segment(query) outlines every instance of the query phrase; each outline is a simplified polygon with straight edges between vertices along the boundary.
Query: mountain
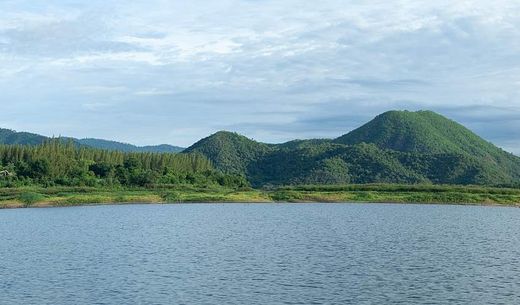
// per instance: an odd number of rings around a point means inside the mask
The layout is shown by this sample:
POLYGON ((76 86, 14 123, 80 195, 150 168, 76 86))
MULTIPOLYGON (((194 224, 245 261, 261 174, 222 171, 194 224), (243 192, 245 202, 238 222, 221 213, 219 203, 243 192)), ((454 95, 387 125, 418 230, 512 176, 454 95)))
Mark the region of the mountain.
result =
MULTIPOLYGON (((268 144, 259 142, 233 132, 220 131, 199 141, 182 152, 189 153, 198 153, 210 160, 215 168, 224 173, 244 176, 253 186, 259 187, 272 185, 370 183, 400 183, 413 184, 418 183, 505 186, 520 187, 520 158, 497 147, 458 123, 431 111, 390 111, 379 115, 364 125, 336 139, 322 139, 296 140, 280 144, 268 144)), ((128 152, 180 152, 182 148, 166 145, 140 147, 119 142, 95 139, 70 139, 80 145, 111 150, 118 150, 128 152)), ((35 145, 44 142, 47 138, 36 134, 16 132, 0 128, 0 144, 20 144, 35 145)))
POLYGON ((500 149, 486 141, 463 126, 432 111, 419 111, 415 112, 403 111, 390 111, 382 114, 366 124, 355 130, 334 140, 333 142, 350 145, 364 143, 371 143, 381 148, 399 151, 429 153, 465 153, 483 157, 496 156, 503 153, 500 149))
POLYGON ((137 146, 130 144, 113 141, 99 139, 87 138, 77 140, 77 142, 83 145, 95 148, 103 149, 108 150, 113 150, 127 152, 147 152, 170 153, 176 153, 180 152, 184 150, 184 148, 179 147, 165 144, 153 146, 137 146))
POLYGON ((199 141, 188 148, 183 152, 190 153, 195 152, 203 155, 213 162, 215 167, 223 172, 235 174, 247 174, 247 166, 251 163, 256 161, 275 149, 267 144, 257 142, 239 134, 225 131, 220 131, 199 141))
POLYGON ((336 139, 296 140, 281 144, 266 144, 254 141, 235 133, 219 132, 198 142, 185 151, 190 152, 199 152, 211 160, 217 168, 225 172, 245 175, 254 186, 289 184, 389 183, 477 184, 482 185, 520 185, 520 158, 504 151, 481 138, 463 126, 431 111, 410 112, 406 111, 390 111, 377 116, 374 120, 351 132, 336 139))
MULTIPOLYGON (((63 139, 72 141, 80 145, 101 149, 128 152, 145 152, 168 153, 176 153, 181 152, 184 148, 164 144, 155 146, 142 146, 142 147, 120 142, 88 138, 90 139, 79 139, 64 137, 63 139)), ((0 128, 0 144, 11 145, 40 145, 51 138, 32 133, 22 132, 17 132, 12 130, 0 128)))
POLYGON ((17 144, 24 145, 37 145, 43 143, 47 138, 43 136, 31 133, 23 132, 16 132, 12 130, 0 128, 0 144, 6 144, 13 145, 17 144))
POLYGON ((462 125, 432 111, 419 111, 415 112, 403 111, 390 111, 382 114, 366 124, 355 130, 334 140, 334 142, 349 145, 353 145, 361 143, 371 143, 382 149, 406 152, 428 154, 450 154, 476 159, 486 168, 494 168, 498 171, 502 171, 515 178, 520 177, 520 162, 518 157, 499 148, 480 137, 462 125))

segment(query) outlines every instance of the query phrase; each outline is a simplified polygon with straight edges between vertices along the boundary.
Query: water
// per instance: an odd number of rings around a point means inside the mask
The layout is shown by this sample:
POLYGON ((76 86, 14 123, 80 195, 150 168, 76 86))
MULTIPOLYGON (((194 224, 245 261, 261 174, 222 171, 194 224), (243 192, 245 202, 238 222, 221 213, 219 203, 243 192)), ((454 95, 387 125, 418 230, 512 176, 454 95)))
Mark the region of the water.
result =
POLYGON ((0 304, 262 304, 520 304, 520 209, 508 208, 425 205, 341 204, 268 204, 204 205, 146 205, 6 210, 0 211, 0 304))

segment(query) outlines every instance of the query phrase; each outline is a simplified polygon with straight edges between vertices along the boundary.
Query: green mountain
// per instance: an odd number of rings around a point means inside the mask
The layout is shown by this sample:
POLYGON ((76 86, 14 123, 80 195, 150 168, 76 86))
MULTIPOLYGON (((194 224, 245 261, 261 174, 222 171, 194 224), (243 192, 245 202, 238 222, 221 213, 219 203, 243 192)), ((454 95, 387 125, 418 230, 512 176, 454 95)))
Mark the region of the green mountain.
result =
MULTIPOLYGON (((491 143, 486 141, 465 127, 434 112, 428 111, 409 112, 405 111, 391 111, 382 114, 366 124, 336 139, 322 139, 296 140, 280 144, 267 144, 258 142, 236 133, 221 131, 199 141, 183 151, 187 154, 193 153, 205 156, 220 173, 244 176, 254 186, 259 187, 272 185, 370 183, 418 183, 507 186, 520 186, 520 158, 504 151, 491 143)), ((166 145, 142 147, 111 141, 92 139, 70 139, 79 145, 108 150, 127 152, 179 152, 182 148, 166 145)), ((38 145, 49 139, 39 135, 0 129, 0 144, 17 144, 38 145)))
POLYGON ((198 152, 210 159, 217 168, 225 172, 245 175, 254 186, 290 184, 388 183, 425 183, 448 184, 509 185, 520 185, 520 158, 504 151, 484 140, 463 126, 436 113, 427 111, 412 112, 402 111, 391 111, 381 115, 365 125, 335 140, 298 140, 276 145, 260 143, 234 133, 220 132, 198 142, 185 151, 190 152, 198 152))
POLYGON ((402 111, 389 111, 378 116, 370 122, 351 132, 338 138, 333 142, 350 145, 362 143, 371 143, 381 148, 399 151, 429 153, 462 153, 483 157, 498 156, 504 153, 492 144, 486 141, 463 126, 432 111, 420 111, 416 112, 402 111))
MULTIPOLYGON (((169 153, 176 153, 181 152, 184 148, 164 144, 155 146, 137 146, 130 144, 99 139, 79 139, 64 137, 66 141, 71 140, 79 145, 106 150, 128 152, 146 152, 169 153)), ((36 134, 24 132, 17 132, 12 130, 0 128, 0 144, 11 145, 39 145, 51 139, 51 138, 36 134)))
POLYGON ((17 144, 24 145, 35 145, 42 144, 47 138, 43 136, 31 133, 23 132, 16 132, 12 130, 0 128, 0 144, 17 145, 17 144))
POLYGON ((126 152, 148 152, 171 153, 176 153, 180 152, 184 150, 184 148, 179 147, 165 144, 153 146, 136 146, 131 144, 99 139, 88 138, 76 140, 82 145, 102 149, 108 150, 112 150, 126 152))
POLYGON ((371 143, 382 149, 386 149, 405 152, 428 154, 450 154, 472 159, 481 164, 484 169, 501 172, 515 179, 520 178, 520 165, 518 157, 499 148, 485 140, 457 122, 448 119, 432 111, 420 111, 416 112, 402 111, 389 111, 378 116, 373 120, 357 129, 334 140, 334 142, 349 145, 353 145, 361 143, 371 143))
POLYGON ((274 150, 274 148, 267 144, 257 142, 239 134, 225 131, 220 131, 199 141, 188 148, 183 152, 190 153, 199 153, 205 156, 212 161, 215 167, 220 170, 227 173, 247 175, 249 164, 255 162, 274 150))

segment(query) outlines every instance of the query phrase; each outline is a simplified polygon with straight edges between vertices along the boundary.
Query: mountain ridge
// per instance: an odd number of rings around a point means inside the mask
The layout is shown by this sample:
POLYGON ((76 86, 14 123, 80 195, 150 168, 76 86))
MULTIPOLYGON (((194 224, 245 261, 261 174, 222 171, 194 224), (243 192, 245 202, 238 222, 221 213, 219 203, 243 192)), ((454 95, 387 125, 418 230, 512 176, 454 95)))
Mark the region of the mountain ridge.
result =
POLYGON ((199 152, 212 161, 216 168, 228 173, 245 175, 254 186, 262 186, 273 184, 297 184, 370 183, 416 183, 505 185, 520 184, 520 158, 497 147, 456 122, 432 111, 390 111, 381 114, 363 126, 335 139, 321 139, 295 140, 279 144, 269 144, 258 142, 236 133, 221 131, 203 139, 186 149, 186 152, 199 152))
MULTIPOLYGON (((176 146, 165 144, 145 146, 137 146, 132 144, 116 141, 92 138, 86 138, 80 139, 69 137, 59 137, 65 140, 70 140, 79 145, 95 148, 109 150, 127 152, 145 152, 168 153, 176 153, 181 152, 184 148, 176 146)), ((53 138, 33 133, 25 132, 18 132, 10 129, 0 128, 0 144, 9 145, 38 145, 53 138)))
POLYGON ((93 138, 85 138, 76 140, 81 144, 91 147, 102 149, 115 150, 126 152, 146 152, 169 153, 176 153, 180 152, 184 150, 184 148, 167 144, 140 146, 135 145, 123 142, 108 140, 93 138))

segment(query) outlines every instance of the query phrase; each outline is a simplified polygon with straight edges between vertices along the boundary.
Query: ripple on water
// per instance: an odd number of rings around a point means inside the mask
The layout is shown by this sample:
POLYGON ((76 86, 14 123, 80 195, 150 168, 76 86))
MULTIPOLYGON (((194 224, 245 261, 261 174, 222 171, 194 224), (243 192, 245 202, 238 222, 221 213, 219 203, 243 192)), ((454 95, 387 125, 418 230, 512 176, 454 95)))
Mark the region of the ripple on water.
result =
POLYGON ((12 210, 0 211, 0 304, 280 304, 518 304, 520 297, 520 210, 511 208, 475 207, 430 205, 333 204, 215 205, 144 205, 12 210))

